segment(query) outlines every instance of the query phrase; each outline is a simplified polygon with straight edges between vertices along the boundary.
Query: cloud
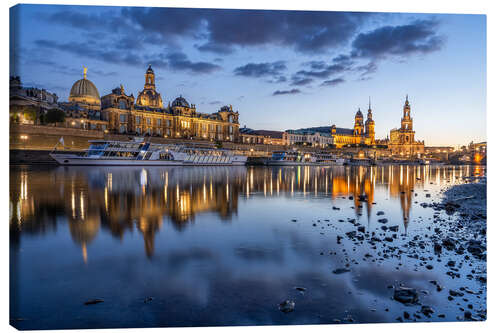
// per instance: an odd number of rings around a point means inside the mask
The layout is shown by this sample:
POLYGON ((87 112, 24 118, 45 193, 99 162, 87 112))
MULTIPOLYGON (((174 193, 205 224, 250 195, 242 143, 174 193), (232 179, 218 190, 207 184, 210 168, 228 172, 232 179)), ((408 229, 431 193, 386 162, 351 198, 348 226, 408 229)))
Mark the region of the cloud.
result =
POLYGON ((283 95, 290 94, 297 94, 301 92, 299 89, 293 88, 295 89, 287 90, 276 90, 273 94, 273 96, 283 95))
POLYGON ((272 76, 276 77, 282 75, 283 71, 287 69, 286 65, 284 61, 277 61, 272 63, 266 62, 268 63, 249 63, 243 66, 238 67, 234 70, 234 74, 238 76, 242 76, 258 78, 266 76, 272 76))
POLYGON ((94 41, 78 42, 59 42, 48 40, 36 40, 35 45, 41 48, 58 50, 81 56, 87 57, 99 60, 109 63, 118 63, 132 65, 138 65, 142 64, 141 56, 133 52, 127 52, 114 49, 113 50, 105 48, 94 41))
POLYGON ((292 76, 292 81, 290 84, 290 85, 295 86, 304 86, 309 84, 313 82, 313 79, 309 78, 302 78, 294 76, 293 78, 292 76))
MULTIPOLYGON (((215 64, 207 62, 194 62, 188 59, 186 55, 182 52, 164 53, 153 55, 148 55, 147 59, 136 53, 131 51, 127 51, 112 49, 107 49, 104 45, 91 41, 84 42, 80 43, 76 42, 68 42, 64 43, 48 40, 36 40, 35 43, 39 48, 52 49, 66 52, 77 55, 99 60, 108 63, 116 64, 117 63, 138 66, 142 66, 147 63, 160 68, 169 68, 173 70, 184 71, 188 71, 199 74, 205 74, 214 72, 222 68, 215 64)), ((108 73, 100 72, 99 75, 113 75, 114 72, 108 73)))
POLYGON ((190 61, 184 53, 178 52, 174 52, 176 53, 171 53, 166 56, 166 58, 168 61, 168 67, 174 70, 185 70, 190 71, 194 73, 205 74, 211 73, 217 71, 221 69, 221 67, 215 64, 207 62, 194 62, 190 61))
POLYGON ((212 101, 207 104, 214 105, 218 105, 222 103, 221 101, 217 100, 213 101, 212 101))
POLYGON ((233 52, 238 48, 277 45, 288 47, 305 54, 325 53, 349 42, 362 25, 374 14, 364 13, 313 11, 245 10, 211 9, 125 7, 120 10, 108 10, 98 13, 86 13, 82 7, 78 10, 68 9, 61 10, 49 15, 42 15, 45 20, 85 31, 105 30, 109 32, 127 31, 130 36, 139 36, 166 41, 185 41, 186 37, 200 41, 195 46, 201 51, 226 55, 233 52))
POLYGON ((416 20, 409 24, 396 26, 387 26, 381 27, 366 33, 361 33, 356 37, 352 43, 352 57, 358 57, 375 59, 382 58, 392 55, 401 56, 419 53, 424 54, 440 50, 444 46, 445 38, 436 34, 436 28, 439 23, 435 20, 416 20))
POLYGON ((342 78, 335 78, 337 79, 327 80, 322 83, 321 82, 321 86, 335 86, 339 84, 343 83, 346 81, 342 78))

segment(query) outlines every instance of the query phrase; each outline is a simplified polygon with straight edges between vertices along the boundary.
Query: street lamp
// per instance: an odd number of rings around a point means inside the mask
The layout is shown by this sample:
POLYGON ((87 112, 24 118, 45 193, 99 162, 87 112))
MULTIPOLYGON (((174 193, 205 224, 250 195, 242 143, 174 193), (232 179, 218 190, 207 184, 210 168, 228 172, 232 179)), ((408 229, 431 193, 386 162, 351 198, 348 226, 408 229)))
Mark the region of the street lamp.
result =
POLYGON ((22 135, 20 135, 20 139, 22 140, 23 144, 23 149, 26 149, 26 141, 28 140, 28 136, 24 134, 22 135))

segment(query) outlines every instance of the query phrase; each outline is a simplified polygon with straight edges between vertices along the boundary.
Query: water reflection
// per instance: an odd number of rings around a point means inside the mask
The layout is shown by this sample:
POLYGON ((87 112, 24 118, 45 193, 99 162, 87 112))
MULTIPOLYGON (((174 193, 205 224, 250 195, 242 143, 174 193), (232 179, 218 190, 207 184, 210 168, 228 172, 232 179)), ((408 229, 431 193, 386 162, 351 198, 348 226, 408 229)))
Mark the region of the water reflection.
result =
POLYGON ((10 186, 10 230, 12 246, 18 246, 22 234, 42 234, 56 229, 59 223, 68 223, 72 240, 81 247, 83 260, 87 261, 87 247, 103 229, 121 240, 126 232, 139 231, 143 237, 146 256, 153 257, 155 249, 155 235, 161 230, 163 223, 170 223, 180 232, 194 222, 196 215, 204 213, 215 214, 220 221, 227 224, 238 211, 238 201, 258 197, 284 197, 290 200, 308 198, 329 198, 334 206, 337 200, 351 197, 356 216, 366 215, 370 222, 374 203, 387 197, 394 201, 399 201, 401 218, 406 229, 409 223, 414 191, 430 184, 451 184, 460 181, 463 177, 485 173, 483 168, 466 166, 456 167, 406 166, 392 165, 372 167, 289 167, 262 168, 258 167, 156 168, 77 168, 31 168, 11 169, 10 186), (360 196, 365 196, 366 200, 360 200, 360 196))

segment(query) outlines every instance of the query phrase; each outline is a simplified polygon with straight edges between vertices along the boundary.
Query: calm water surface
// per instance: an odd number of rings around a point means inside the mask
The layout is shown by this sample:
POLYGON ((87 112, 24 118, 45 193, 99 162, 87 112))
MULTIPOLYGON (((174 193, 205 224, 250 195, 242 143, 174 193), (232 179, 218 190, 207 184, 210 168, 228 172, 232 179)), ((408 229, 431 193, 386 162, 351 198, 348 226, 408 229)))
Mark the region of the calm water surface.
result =
MULTIPOLYGON (((344 234, 357 228, 346 219, 354 219, 371 232, 380 233, 377 212, 384 211, 390 225, 399 225, 394 242, 390 246, 400 246, 416 235, 423 235, 432 224, 434 210, 421 207, 419 203, 439 201, 441 190, 460 181, 465 176, 485 174, 483 168, 468 166, 385 166, 381 167, 151 167, 15 167, 10 170, 10 213, 11 323, 21 329, 174 326, 305 324, 343 322, 393 322, 407 307, 391 299, 394 291, 387 286, 403 283, 421 291, 422 304, 433 306, 436 312, 430 320, 454 320, 463 313, 456 304, 448 301, 446 291, 439 293, 428 281, 437 280, 448 288, 464 286, 476 291, 486 288, 474 280, 454 279, 445 274, 445 258, 440 262, 429 255, 428 261, 435 266, 431 271, 421 266, 421 261, 405 256, 380 259, 375 255, 387 245, 354 244, 344 234), (279 312, 278 304, 287 299, 295 301, 295 311, 288 313, 279 312), (350 264, 351 271, 343 274, 332 274, 332 270, 343 266, 350 264), (84 305, 89 299, 103 299, 102 304, 84 305), (366 203, 358 200, 359 194, 367 195, 366 203), (337 235, 344 236, 342 242, 337 243, 337 235)), ((476 309, 485 307, 485 294, 467 299, 476 309)), ((463 276, 469 270, 481 268, 479 262, 462 267, 463 276)), ((440 213, 445 219, 457 218, 440 213)))

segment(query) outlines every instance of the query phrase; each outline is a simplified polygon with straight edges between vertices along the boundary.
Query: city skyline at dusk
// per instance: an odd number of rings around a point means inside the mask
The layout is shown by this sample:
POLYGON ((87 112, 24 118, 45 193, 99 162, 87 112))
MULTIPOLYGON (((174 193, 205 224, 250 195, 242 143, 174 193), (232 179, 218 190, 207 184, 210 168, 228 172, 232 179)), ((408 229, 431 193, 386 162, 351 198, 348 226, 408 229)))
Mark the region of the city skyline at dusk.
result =
POLYGON ((256 129, 282 130, 335 124, 342 127, 351 127, 358 107, 366 114, 370 97, 377 138, 385 138, 391 129, 399 125, 406 93, 409 97, 417 140, 425 140, 426 145, 454 145, 486 140, 486 15, 264 11, 164 8, 61 6, 45 5, 21 5, 12 8, 11 38, 11 75, 20 75, 23 85, 40 87, 57 94, 63 102, 67 100, 72 84, 83 76, 83 66, 88 67, 88 77, 96 86, 102 97, 122 83, 126 93, 136 96, 143 86, 145 70, 150 63, 156 72, 156 84, 165 104, 182 95, 201 112, 212 113, 224 105, 231 105, 240 112, 240 125, 256 129))

